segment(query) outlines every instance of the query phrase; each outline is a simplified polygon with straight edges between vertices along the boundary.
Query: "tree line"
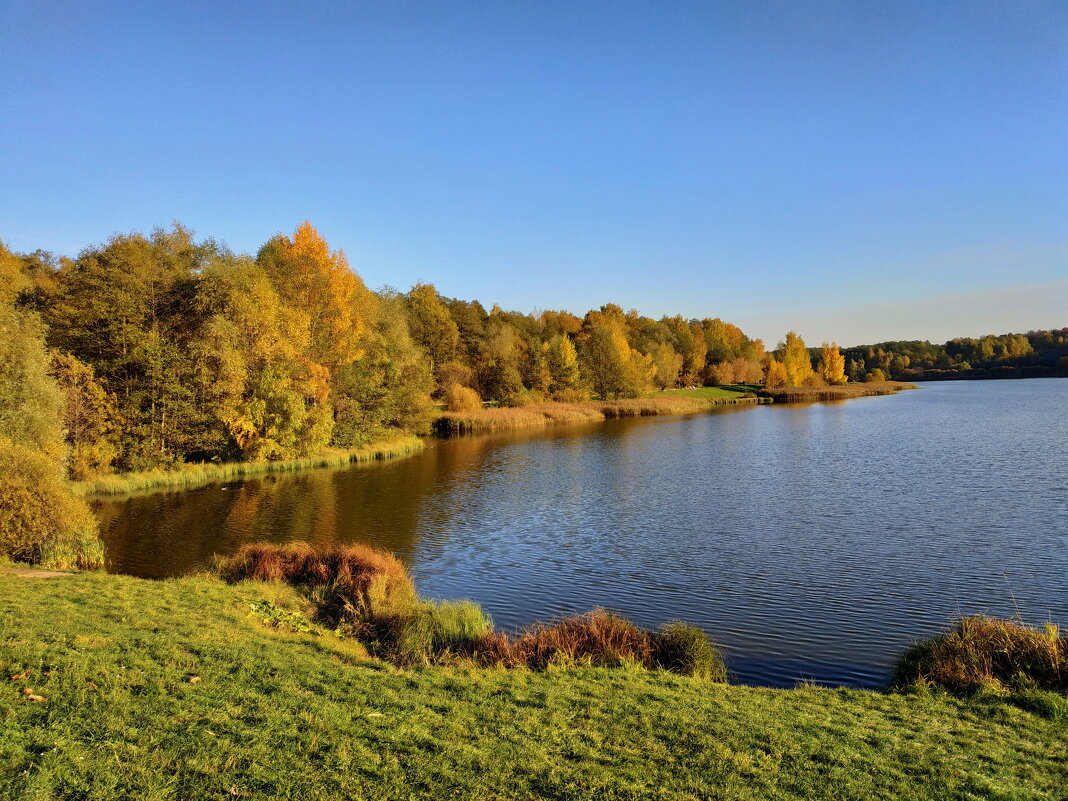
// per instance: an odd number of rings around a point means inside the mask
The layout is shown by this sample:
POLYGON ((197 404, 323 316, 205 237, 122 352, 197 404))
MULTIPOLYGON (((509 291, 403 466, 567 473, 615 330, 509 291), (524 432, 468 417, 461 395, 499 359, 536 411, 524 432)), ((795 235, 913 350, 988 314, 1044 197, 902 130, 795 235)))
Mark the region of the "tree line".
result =
POLYGON ((983 336, 979 338, 955 338, 943 344, 933 344, 927 341, 895 341, 844 349, 846 372, 850 380, 862 380, 865 375, 878 371, 879 375, 898 380, 931 380, 935 379, 1068 376, 1068 327, 1057 330, 1044 330, 983 336))
POLYGON ((0 381, 0 436, 62 459, 69 477, 80 480, 108 473, 172 467, 191 462, 290 459, 334 448, 353 448, 396 430, 425 432, 439 406, 502 404, 635 397, 657 389, 710 384, 844 382, 842 354, 829 345, 812 361, 802 340, 792 332, 776 351, 766 354, 763 343, 720 319, 649 318, 609 303, 580 317, 562 310, 525 314, 441 296, 432 284, 417 284, 407 292, 368 289, 340 250, 334 250, 307 221, 291 234, 271 237, 254 256, 234 253, 211 238, 199 241, 184 226, 116 236, 69 259, 42 252, 14 254, 0 244, 0 277, 2 284, 0 342, 8 375, 0 381))

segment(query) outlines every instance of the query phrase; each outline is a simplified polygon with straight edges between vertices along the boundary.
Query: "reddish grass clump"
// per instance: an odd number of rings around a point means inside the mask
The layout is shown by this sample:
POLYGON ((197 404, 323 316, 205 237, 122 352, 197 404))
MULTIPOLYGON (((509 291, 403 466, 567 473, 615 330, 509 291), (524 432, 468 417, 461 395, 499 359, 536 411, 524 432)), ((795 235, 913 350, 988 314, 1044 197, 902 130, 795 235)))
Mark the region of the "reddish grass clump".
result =
POLYGON ((602 667, 612 667, 630 663, 650 669, 658 668, 724 682, 726 675, 720 654, 699 629, 676 623, 665 626, 658 632, 650 632, 621 617, 603 609, 596 609, 588 613, 561 619, 551 623, 531 625, 512 636, 500 631, 488 632, 481 640, 476 656, 482 663, 543 670, 555 663, 571 663, 602 667))
POLYGON ((1068 633, 1051 624, 1040 629, 1012 620, 991 618, 981 615, 962 618, 947 632, 913 646, 901 657, 895 669, 894 685, 905 686, 919 683, 934 684, 954 693, 969 694, 982 690, 1036 689, 1061 692, 1068 691, 1068 633))
POLYGON ((243 546, 233 555, 219 560, 218 571, 226 581, 252 580, 281 581, 313 589, 327 588, 340 604, 353 607, 355 612, 370 613, 374 607, 386 604, 396 605, 410 603, 415 597, 414 588, 403 564, 391 553, 357 544, 347 545, 323 551, 317 551, 304 541, 279 545, 264 543, 254 543, 243 546))

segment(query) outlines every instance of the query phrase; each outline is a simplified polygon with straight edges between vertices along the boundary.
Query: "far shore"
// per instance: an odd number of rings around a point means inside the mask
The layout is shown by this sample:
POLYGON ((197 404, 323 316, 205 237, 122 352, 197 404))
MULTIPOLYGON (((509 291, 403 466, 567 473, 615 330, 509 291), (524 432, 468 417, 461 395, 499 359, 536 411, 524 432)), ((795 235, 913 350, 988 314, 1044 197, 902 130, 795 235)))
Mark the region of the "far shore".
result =
POLYGON ((873 382, 853 383, 820 387, 783 387, 762 389, 760 394, 778 403, 789 403, 844 400, 853 398, 886 395, 918 388, 916 384, 898 381, 877 381, 873 382))
POLYGON ((548 426, 568 423, 595 422, 617 418, 698 413, 722 405, 769 403, 769 399, 760 397, 747 388, 704 387, 686 390, 668 390, 652 397, 603 401, 567 402, 543 402, 520 407, 489 407, 461 412, 445 412, 434 422, 434 431, 439 437, 548 426))
MULTIPOLYGON (((740 385, 667 390, 651 397, 602 401, 536 403, 521 407, 489 407, 463 412, 444 412, 433 422, 433 436, 444 437, 553 426, 563 424, 600 422, 617 418, 693 414, 728 405, 827 401, 888 394, 917 387, 913 383, 886 381, 823 387, 802 387, 763 389, 755 385, 740 385)), ((255 476, 400 458, 418 453, 425 448, 425 440, 413 435, 396 435, 353 449, 331 449, 319 455, 281 461, 210 463, 190 464, 171 470, 155 470, 108 475, 85 481, 71 482, 72 490, 85 497, 114 496, 153 491, 189 489, 213 483, 238 480, 255 476)))
POLYGON ((423 450, 426 446, 422 439, 413 435, 398 435, 373 442, 355 449, 332 449, 319 455, 289 460, 273 461, 188 464, 173 470, 156 470, 108 475, 85 481, 70 483, 76 494, 89 497, 96 496, 122 495, 151 490, 188 489, 216 482, 237 480, 257 475, 298 471, 312 468, 333 467, 404 457, 423 450))

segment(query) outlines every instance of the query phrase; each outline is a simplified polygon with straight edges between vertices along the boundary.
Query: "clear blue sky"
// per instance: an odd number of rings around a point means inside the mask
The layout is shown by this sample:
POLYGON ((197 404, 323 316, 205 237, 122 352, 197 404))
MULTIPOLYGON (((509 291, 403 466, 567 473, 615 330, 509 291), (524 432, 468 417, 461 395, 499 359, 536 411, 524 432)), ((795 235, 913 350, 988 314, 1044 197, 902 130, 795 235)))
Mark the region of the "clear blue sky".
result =
POLYGON ((17 251, 41 248, 69 255, 116 232, 146 231, 175 219, 250 253, 272 235, 310 219, 371 286, 434 282, 444 294, 517 309, 566 308, 579 313, 609 300, 650 315, 723 316, 773 344, 788 329, 849 344, 893 338, 933 338, 1068 325, 1068 2, 602 2, 337 2, 67 2, 4 0, 0 5, 0 238, 17 251))

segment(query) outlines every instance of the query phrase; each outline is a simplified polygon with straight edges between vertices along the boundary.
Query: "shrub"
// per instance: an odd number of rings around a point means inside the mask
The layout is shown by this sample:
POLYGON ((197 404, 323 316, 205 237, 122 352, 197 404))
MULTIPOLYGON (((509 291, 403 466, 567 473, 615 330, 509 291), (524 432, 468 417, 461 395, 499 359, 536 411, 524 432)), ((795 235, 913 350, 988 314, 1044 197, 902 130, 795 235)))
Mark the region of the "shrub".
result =
POLYGON ((893 685, 932 684, 957 694, 971 694, 983 690, 1005 692, 1011 689, 1065 692, 1068 688, 1068 635, 1051 624, 1039 629, 1011 620, 997 619, 981 616, 963 617, 947 632, 912 646, 902 655, 894 670, 893 685))
POLYGON ((446 410, 452 412, 463 412, 476 410, 482 407, 481 399, 476 391, 468 387, 454 383, 448 386, 445 393, 446 410))
POLYGON ((9 440, 0 438, 0 553, 16 560, 58 569, 93 569, 103 565, 103 545, 97 534, 96 521, 86 504, 71 493, 64 479, 63 470, 58 462, 38 450, 14 444, 9 440))
POLYGON ((726 682, 726 670, 724 661, 720 652, 701 629, 692 625, 676 621, 663 625, 654 638, 654 660, 659 667, 676 673, 719 682, 726 682))

